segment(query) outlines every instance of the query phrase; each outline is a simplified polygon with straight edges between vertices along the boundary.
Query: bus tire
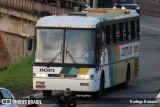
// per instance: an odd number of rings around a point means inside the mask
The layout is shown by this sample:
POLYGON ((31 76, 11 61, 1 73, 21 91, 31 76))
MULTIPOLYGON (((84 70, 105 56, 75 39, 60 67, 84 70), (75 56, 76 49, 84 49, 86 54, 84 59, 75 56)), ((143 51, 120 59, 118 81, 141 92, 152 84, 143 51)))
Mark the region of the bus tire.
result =
POLYGON ((99 91, 96 92, 96 96, 98 97, 102 95, 104 90, 104 72, 102 72, 100 80, 99 91))
POLYGON ((129 63, 127 66, 127 68, 126 79, 124 83, 122 83, 121 87, 122 85, 122 88, 126 89, 129 85, 130 78, 130 74, 131 68, 129 63))
POLYGON ((42 92, 44 97, 51 97, 52 91, 50 90, 43 90, 42 92))

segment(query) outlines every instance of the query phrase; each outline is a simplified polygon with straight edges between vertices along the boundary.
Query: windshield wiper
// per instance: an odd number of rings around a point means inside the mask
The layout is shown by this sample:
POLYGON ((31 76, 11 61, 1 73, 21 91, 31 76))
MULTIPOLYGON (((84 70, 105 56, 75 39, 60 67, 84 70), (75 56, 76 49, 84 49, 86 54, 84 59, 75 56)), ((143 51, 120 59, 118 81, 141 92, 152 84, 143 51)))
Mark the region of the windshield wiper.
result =
POLYGON ((62 52, 58 52, 54 58, 48 63, 47 67, 48 69, 55 60, 56 58, 57 60, 57 58, 61 53, 62 52))
POLYGON ((66 47, 66 52, 74 64, 77 65, 77 64, 71 53, 67 50, 68 44, 67 42, 66 47))
POLYGON ((66 52, 74 64, 77 65, 77 64, 71 53, 68 51, 66 51, 66 52))

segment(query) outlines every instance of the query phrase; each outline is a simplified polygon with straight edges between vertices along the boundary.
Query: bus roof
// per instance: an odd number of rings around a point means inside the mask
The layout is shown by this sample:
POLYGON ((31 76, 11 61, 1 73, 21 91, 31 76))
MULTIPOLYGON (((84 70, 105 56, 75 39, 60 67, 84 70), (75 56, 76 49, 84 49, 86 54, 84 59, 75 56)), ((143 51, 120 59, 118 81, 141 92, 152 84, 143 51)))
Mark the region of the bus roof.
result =
POLYGON ((52 16, 48 16, 41 18, 40 19, 37 23, 36 27, 61 27, 78 28, 96 28, 96 25, 101 21, 109 21, 128 18, 137 17, 139 16, 137 12, 134 10, 130 10, 126 9, 122 10, 123 9, 104 8, 92 8, 90 9, 84 10, 83 12, 75 13, 67 15, 55 16, 57 15, 52 16))
POLYGON ((100 20, 98 17, 84 16, 46 16, 48 17, 44 17, 42 18, 38 21, 36 26, 38 27, 42 26, 40 27, 63 27, 78 28, 95 28, 98 22, 99 24, 100 20))
POLYGON ((110 21, 114 20, 123 19, 135 17, 138 17, 139 15, 136 11, 136 10, 123 9, 117 8, 118 9, 108 8, 89 8, 91 9, 87 9, 82 12, 85 13, 89 16, 99 17, 100 18, 104 21, 110 21))

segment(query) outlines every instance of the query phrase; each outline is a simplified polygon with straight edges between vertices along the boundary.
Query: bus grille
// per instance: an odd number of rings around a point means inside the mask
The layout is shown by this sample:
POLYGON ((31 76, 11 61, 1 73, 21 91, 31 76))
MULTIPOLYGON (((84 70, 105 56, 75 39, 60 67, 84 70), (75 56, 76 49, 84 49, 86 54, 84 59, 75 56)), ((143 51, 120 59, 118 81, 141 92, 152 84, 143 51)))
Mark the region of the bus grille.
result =
POLYGON ((77 78, 77 75, 64 74, 48 74, 48 77, 52 77, 65 78, 77 78))

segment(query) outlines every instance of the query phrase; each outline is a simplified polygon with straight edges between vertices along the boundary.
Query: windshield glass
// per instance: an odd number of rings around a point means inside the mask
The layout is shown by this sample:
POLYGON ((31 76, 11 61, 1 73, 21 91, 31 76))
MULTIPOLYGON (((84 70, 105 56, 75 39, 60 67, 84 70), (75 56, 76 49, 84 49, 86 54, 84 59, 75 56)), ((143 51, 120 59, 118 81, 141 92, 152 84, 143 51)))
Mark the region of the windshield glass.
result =
POLYGON ((73 63, 71 59, 70 57, 69 59, 69 54, 67 52, 69 52, 72 56, 76 62, 76 63, 83 64, 93 64, 94 62, 94 56, 95 52, 94 54, 95 44, 95 36, 93 31, 89 30, 66 30, 66 37, 65 42, 66 48, 66 56, 64 60, 64 63, 73 63))
POLYGON ((37 41, 35 57, 35 62, 56 63, 62 63, 64 59, 64 63, 66 64, 89 64, 94 64, 95 62, 95 32, 92 30, 77 30, 53 29, 37 29, 37 41), (65 40, 62 39, 66 38, 65 39, 65 40))
POLYGON ((62 62, 62 57, 61 59, 62 54, 58 55, 61 52, 63 39, 64 31, 65 30, 59 29, 37 29, 37 43, 35 62, 48 62, 56 56, 58 57, 54 60, 55 63, 59 63, 62 62))
POLYGON ((134 4, 134 1, 132 0, 117 0, 117 4, 119 1, 119 4, 134 4))

